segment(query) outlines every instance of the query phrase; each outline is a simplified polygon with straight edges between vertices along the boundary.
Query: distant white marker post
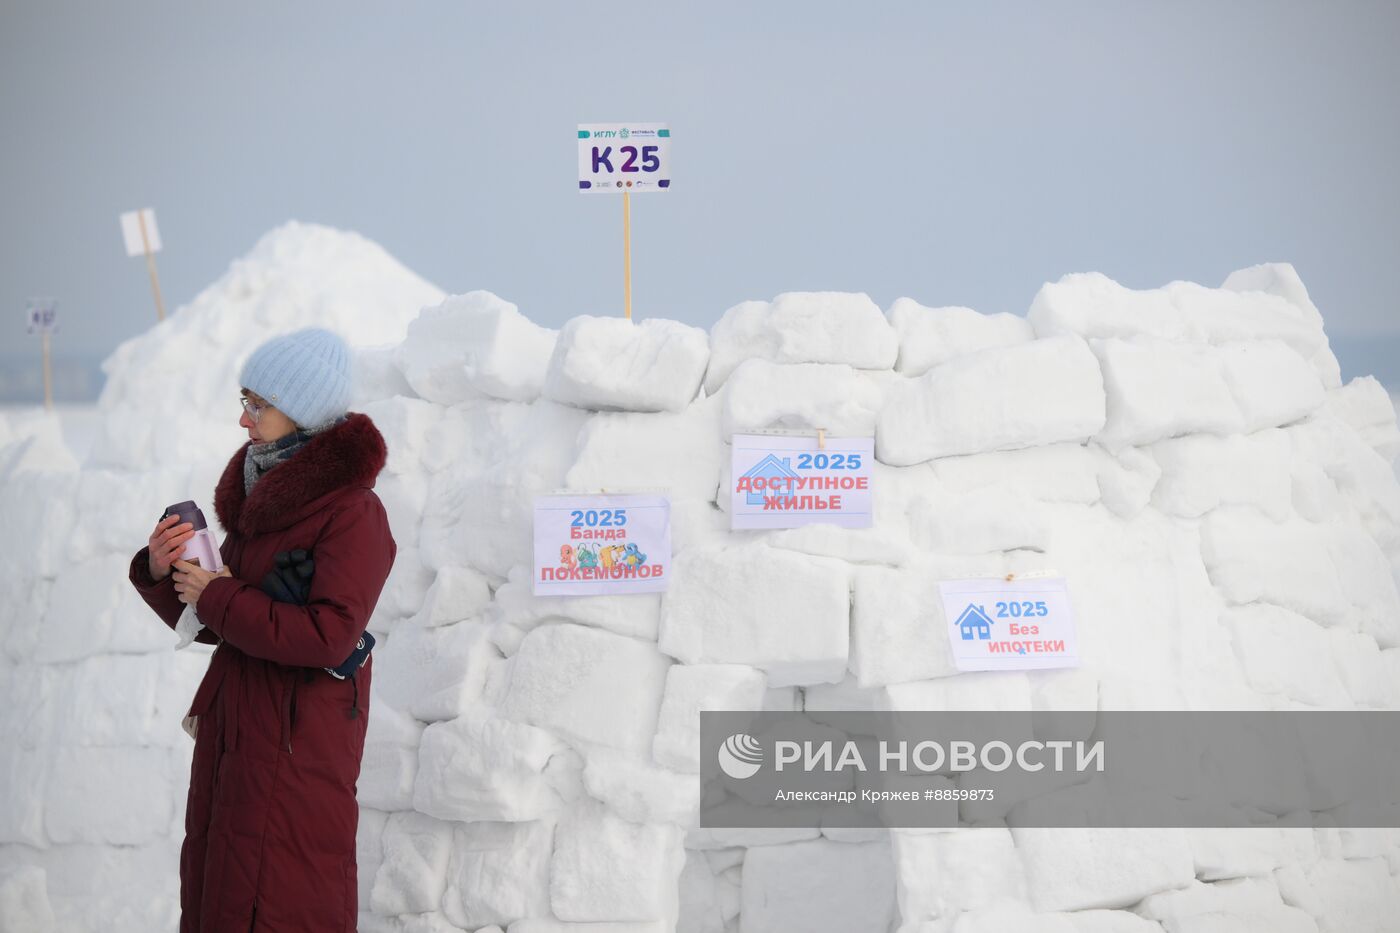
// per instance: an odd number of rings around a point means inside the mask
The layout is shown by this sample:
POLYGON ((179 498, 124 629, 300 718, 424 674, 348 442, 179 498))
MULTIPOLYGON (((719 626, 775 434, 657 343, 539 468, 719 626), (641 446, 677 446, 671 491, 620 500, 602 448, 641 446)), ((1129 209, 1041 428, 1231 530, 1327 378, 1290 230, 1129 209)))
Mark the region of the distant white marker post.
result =
POLYGON ((162 248, 153 208, 122 213, 120 218, 126 250, 129 257, 144 254, 146 261, 159 320, 163 320, 165 315, 164 306, 155 261, 154 254, 162 248))
POLYGON ((36 298, 29 301, 27 308, 28 332, 32 334, 38 332, 42 338, 42 357, 45 403, 46 410, 53 410, 51 367, 51 333, 57 329, 56 314, 56 301, 51 298, 36 298))
POLYGON ((579 190, 583 193, 621 193, 623 198, 624 282, 624 315, 631 320, 630 193, 654 192, 670 189, 670 133, 667 123, 605 124, 579 124, 577 132, 579 159, 579 190))

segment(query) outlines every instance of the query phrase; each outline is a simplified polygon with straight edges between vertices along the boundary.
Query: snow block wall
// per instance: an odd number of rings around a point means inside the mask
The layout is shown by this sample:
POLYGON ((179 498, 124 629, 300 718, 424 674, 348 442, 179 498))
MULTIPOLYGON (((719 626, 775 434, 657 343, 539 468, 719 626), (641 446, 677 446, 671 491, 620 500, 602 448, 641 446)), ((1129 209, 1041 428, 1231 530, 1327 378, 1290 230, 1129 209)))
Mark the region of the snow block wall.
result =
POLYGON ((0 929, 172 929, 189 742, 177 725, 202 666, 128 589, 124 566, 166 503, 190 496, 208 503, 218 471, 237 445, 236 366, 264 336, 312 324, 334 325, 360 346, 357 402, 384 432, 391 455, 378 484, 400 553, 370 627, 380 639, 360 793, 360 930, 399 933, 813 933, 1091 933, 1388 930, 1400 911, 1400 833, 1350 830, 703 830, 698 827, 698 711, 706 709, 1400 709, 1400 487, 1391 468, 1400 446, 1391 400, 1373 378, 1342 384, 1317 311, 1291 266, 1267 265, 1233 274, 1219 290, 1186 283, 1133 292, 1099 275, 1072 275, 1041 289, 1025 318, 897 301, 886 313, 862 294, 792 293, 731 308, 709 332, 672 321, 579 317, 555 333, 486 291, 443 299, 381 256, 372 314, 298 238, 336 240, 332 230, 280 229, 200 299, 112 357, 108 431, 85 465, 49 469, 42 449, 0 448, 7 541, 0 613, 0 731, 0 929), (538 599, 530 588, 532 500, 538 493, 666 487, 673 503, 674 577, 666 594, 538 599), (726 511, 730 434, 775 426, 875 435, 876 527, 731 532, 726 511), (1038 570, 1066 575, 1075 604, 1083 666, 1077 670, 957 674, 935 594, 937 580, 1038 570))

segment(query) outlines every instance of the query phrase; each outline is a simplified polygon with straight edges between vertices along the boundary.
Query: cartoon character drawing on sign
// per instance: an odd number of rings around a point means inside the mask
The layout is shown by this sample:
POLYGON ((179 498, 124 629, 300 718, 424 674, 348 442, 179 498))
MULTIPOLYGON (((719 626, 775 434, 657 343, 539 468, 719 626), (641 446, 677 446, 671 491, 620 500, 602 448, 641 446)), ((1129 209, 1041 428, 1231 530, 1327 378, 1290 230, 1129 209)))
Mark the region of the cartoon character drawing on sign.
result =
POLYGON ((594 550, 592 545, 584 544, 577 545, 576 554, 579 567, 583 569, 591 569, 598 567, 598 557, 594 550))
POLYGON ((614 546, 604 546, 599 549, 599 556, 602 569, 606 571, 612 569, 615 561, 614 550, 614 546))
POLYGON ((623 563, 630 566, 639 566, 646 562, 646 555, 640 552, 636 543, 628 543, 624 549, 622 559, 623 563))
POLYGON ((577 567, 577 561, 575 557, 574 549, 571 545, 565 544, 561 546, 560 559, 560 563, 565 569, 572 570, 577 567))

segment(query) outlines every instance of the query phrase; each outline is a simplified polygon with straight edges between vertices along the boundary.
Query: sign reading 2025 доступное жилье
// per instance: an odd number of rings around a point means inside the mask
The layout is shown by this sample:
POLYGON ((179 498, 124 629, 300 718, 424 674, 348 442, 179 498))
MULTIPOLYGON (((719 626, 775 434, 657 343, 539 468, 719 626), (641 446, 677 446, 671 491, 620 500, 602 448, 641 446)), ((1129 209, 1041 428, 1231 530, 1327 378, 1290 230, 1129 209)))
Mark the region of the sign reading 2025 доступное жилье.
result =
POLYGON ((670 185, 670 132, 666 123, 615 124, 578 124, 579 176, 580 192, 597 193, 652 192, 668 189, 670 185))
POLYGON ((732 438, 731 529, 792 528, 821 521, 849 528, 870 528, 873 522, 871 466, 874 459, 872 437, 825 437, 759 434, 736 434, 732 438))
POLYGON ((664 495, 604 494, 563 494, 537 497, 534 506, 534 594, 539 596, 560 595, 602 595, 657 592, 666 590, 671 565, 670 502, 664 495))
POLYGON ((968 671, 1077 667, 1079 663, 1076 636, 1066 579, 1046 576, 1008 580, 997 578, 944 581, 939 583, 954 661, 959 670, 968 671))

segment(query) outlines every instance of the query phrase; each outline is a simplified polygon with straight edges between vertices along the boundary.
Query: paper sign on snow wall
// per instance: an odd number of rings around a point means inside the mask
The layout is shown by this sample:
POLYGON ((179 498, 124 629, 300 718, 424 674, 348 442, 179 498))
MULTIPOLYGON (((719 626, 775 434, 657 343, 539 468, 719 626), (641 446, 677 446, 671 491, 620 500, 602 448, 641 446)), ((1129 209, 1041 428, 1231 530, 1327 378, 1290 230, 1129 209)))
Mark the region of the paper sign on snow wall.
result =
POLYGON ((665 496, 646 495, 595 494, 542 496, 536 499, 534 511, 534 595, 602 595, 665 591, 671 564, 670 502, 665 496))
POLYGON ((873 525, 873 503, 871 491, 871 465, 873 461, 873 439, 869 437, 825 437, 822 447, 815 436, 736 434, 732 439, 731 529, 791 528, 822 521, 856 529, 873 525))
POLYGON ((1007 581, 996 578, 940 582, 939 587, 945 611, 954 660, 959 670, 968 671, 1077 667, 1079 663, 1077 642, 1066 580, 1060 576, 1007 581))
POLYGON ((594 193, 653 192, 667 189, 670 185, 670 130, 665 123, 644 123, 640 124, 578 124, 579 188, 581 192, 594 193))
POLYGON ((161 242, 153 209, 147 209, 127 212, 120 215, 120 220, 127 257, 132 257, 161 251, 161 242))

